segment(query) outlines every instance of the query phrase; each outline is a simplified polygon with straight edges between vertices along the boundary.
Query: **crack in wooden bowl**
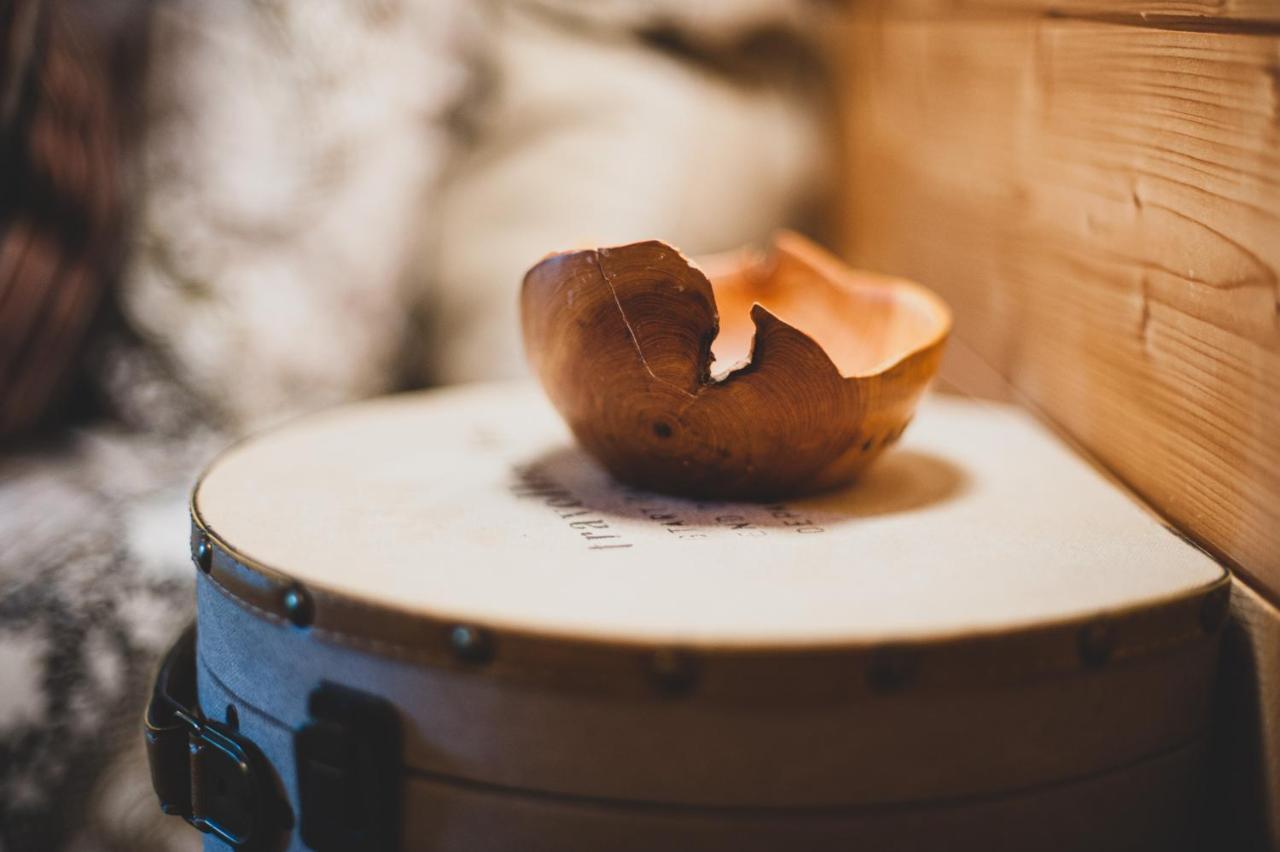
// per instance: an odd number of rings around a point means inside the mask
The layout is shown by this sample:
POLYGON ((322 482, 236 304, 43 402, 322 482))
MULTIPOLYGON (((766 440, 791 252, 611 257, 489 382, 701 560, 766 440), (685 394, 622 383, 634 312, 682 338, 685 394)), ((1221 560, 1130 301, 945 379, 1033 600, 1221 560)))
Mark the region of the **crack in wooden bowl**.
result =
POLYGON ((765 499, 825 490, 851 482, 903 432, 937 367, 951 324, 950 311, 938 296, 913 282, 855 271, 802 236, 782 231, 767 255, 745 251, 710 259, 706 275, 672 247, 657 241, 550 255, 528 271, 522 284, 521 305, 526 354, 545 390, 581 445, 621 481, 643 488, 690 497, 765 499))

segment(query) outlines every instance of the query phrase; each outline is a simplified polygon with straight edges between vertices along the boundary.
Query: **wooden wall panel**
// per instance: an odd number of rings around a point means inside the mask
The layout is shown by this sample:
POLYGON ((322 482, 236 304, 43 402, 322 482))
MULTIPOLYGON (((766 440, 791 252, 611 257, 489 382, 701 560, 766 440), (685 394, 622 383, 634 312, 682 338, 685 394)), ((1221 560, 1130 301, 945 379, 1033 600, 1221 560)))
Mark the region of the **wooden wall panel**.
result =
POLYGON ((838 39, 848 150, 843 233, 846 253, 857 265, 916 278, 942 292, 956 311, 956 335, 943 367, 942 384, 959 390, 1011 397, 1040 411, 1180 529, 1231 564, 1238 576, 1220 693, 1219 762, 1208 782, 1217 795, 1216 837, 1234 849, 1280 849, 1280 512, 1280 27, 1280 1, 1172 2, 1164 6, 1142 0, 866 0, 838 39))
MULTIPOLYGON (((1280 593, 1280 65, 1280 36, 1263 33, 1193 32, 1034 16, 920 17, 881 7, 864 11, 847 43, 850 161, 846 249, 856 264, 918 278, 943 293, 956 310, 959 347, 1010 379, 1022 397, 1066 429, 1116 474, 1197 541, 1228 559, 1271 594, 1280 593)), ((965 385, 954 356, 943 370, 949 382, 965 385)))
POLYGON ((1280 22, 1280 3, 1275 0, 893 0, 893 12, 899 16, 908 15, 1014 14, 1030 12, 1049 15, 1134 23, 1165 28, 1232 29, 1241 24, 1256 24, 1263 28, 1269 28, 1280 22))

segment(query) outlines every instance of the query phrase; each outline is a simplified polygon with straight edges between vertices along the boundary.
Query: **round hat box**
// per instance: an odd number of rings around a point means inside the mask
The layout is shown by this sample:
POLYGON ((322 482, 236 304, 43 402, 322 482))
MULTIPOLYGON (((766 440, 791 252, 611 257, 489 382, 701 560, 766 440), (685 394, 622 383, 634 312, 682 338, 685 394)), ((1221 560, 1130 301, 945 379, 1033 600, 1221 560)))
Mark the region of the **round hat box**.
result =
POLYGON ((533 385, 514 383, 405 395, 324 411, 233 447, 209 468, 194 491, 192 544, 199 574, 196 671, 200 712, 251 745, 273 779, 281 833, 261 848, 464 850, 1084 850, 1183 849, 1193 838, 1211 685, 1228 581, 1221 567, 1165 527, 1020 410, 948 397, 929 398, 899 444, 851 489, 771 504, 698 503, 618 485, 580 449, 533 385))

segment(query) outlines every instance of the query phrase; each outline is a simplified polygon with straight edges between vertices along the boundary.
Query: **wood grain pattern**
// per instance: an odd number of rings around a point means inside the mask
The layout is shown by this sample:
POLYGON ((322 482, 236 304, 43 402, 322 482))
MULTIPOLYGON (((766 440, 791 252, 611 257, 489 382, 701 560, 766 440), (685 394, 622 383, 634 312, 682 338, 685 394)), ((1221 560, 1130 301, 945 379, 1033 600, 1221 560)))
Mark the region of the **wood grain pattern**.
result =
MULTIPOLYGON (((940 291, 956 310, 956 335, 979 360, 1010 379, 1020 396, 1046 413, 1173 522, 1274 594, 1280 589, 1280 153, 1280 39, 1273 35, 1179 32, 1087 21, 1015 17, 918 17, 883 8, 856 21, 846 43, 851 182, 846 232, 848 253, 858 265, 912 277, 940 291)), ((954 361, 944 363, 943 376, 963 388, 966 379, 954 361)))
MULTIPOLYGON (((1272 0, 878 0, 879 5, 889 7, 895 15, 1001 14, 1005 16, 1029 13, 1066 17, 1089 18, 1168 28, 1234 30, 1268 30, 1280 23, 1280 4, 1272 0)), ((877 0, 870 0, 869 5, 877 5, 877 0)))
POLYGON ((1280 732, 1280 614, 1267 599, 1280 593, 1280 40, 1274 27, 1239 24, 1227 19, 1274 20, 1280 5, 1227 2, 1202 11, 1224 25, 1217 32, 1162 17, 1200 14, 1195 3, 1108 2, 1103 10, 1084 0, 996 4, 902 0, 867 6, 842 39, 850 150, 846 224, 847 249, 857 264, 911 276, 940 291, 956 311, 956 339, 942 370, 943 383, 962 390, 1011 397, 1037 408, 1180 528, 1253 581, 1237 583, 1222 685, 1216 770, 1206 784, 1218 794, 1219 817, 1211 831, 1240 849, 1280 848, 1280 732), (1045 12, 1111 17, 1110 21, 1042 17, 1045 12), (1116 23, 1134 12, 1148 16, 1141 27, 1116 23))
POLYGON ((782 233, 767 258, 745 254, 714 261, 710 279, 671 247, 657 241, 552 255, 528 270, 520 296, 525 344, 531 367, 581 445, 621 480, 645 488, 687 496, 758 499, 817 492, 849 483, 901 436, 938 365, 951 322, 949 310, 935 295, 908 281, 859 274, 797 234, 782 233))

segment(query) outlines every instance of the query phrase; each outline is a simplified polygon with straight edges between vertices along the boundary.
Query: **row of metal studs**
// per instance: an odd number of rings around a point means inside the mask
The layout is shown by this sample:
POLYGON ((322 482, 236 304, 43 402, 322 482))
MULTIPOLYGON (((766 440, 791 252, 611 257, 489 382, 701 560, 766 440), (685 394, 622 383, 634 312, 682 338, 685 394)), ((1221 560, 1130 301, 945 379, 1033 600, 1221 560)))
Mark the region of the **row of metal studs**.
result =
MULTIPOLYGON (((690 693, 697 684, 699 668, 697 659, 690 651, 674 648, 654 650, 648 667, 655 687, 664 694, 675 696, 690 693)), ((914 679, 917 669, 915 654, 905 647, 886 646, 874 651, 867 673, 868 684, 878 692, 892 692, 904 688, 914 679)), ((476 625, 460 623, 447 628, 447 641, 456 658, 462 662, 475 665, 486 663, 493 658, 494 646, 490 632, 476 625)), ((1099 668, 1108 662, 1115 647, 1110 625, 1099 619, 1082 627, 1078 635, 1078 650, 1081 661, 1087 668, 1099 668)), ((295 582, 283 589, 280 601, 286 617, 295 627, 306 629, 314 622, 315 610, 311 596, 302 585, 295 582)), ((1201 627, 1208 635, 1216 632, 1225 621, 1228 612, 1229 596, 1225 588, 1205 596, 1201 603, 1199 617, 1201 627)), ((202 534, 192 555, 197 566, 206 575, 212 569, 212 543, 202 534)))

